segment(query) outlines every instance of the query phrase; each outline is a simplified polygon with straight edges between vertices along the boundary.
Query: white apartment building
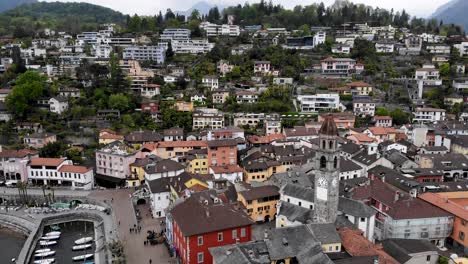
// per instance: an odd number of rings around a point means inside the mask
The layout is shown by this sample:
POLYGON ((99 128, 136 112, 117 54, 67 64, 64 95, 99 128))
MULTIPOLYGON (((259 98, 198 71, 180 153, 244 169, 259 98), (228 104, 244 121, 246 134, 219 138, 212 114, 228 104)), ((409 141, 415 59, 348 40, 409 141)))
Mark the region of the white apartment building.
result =
POLYGON ((367 99, 360 99, 358 100, 354 100, 353 103, 353 111, 355 115, 360 116, 369 116, 373 117, 375 114, 376 106, 375 102, 372 101, 367 99))
POLYGON ((446 55, 450 55, 451 51, 451 47, 449 45, 441 44, 432 44, 426 46, 426 50, 431 54, 446 55))
POLYGON ((142 87, 140 92, 142 97, 148 98, 152 98, 155 96, 160 94, 160 86, 156 84, 146 84, 146 86, 142 87))
POLYGON ((173 40, 172 43, 172 47, 173 51, 177 54, 189 53, 190 54, 202 54, 210 52, 213 49, 214 45, 213 43, 209 43, 207 39, 189 39, 187 40, 173 40))
POLYGON ((318 31, 313 37, 313 46, 316 47, 317 45, 324 44, 326 40, 326 32, 324 31, 318 31))
POLYGON ((124 49, 123 54, 123 59, 126 60, 149 61, 153 61, 159 64, 163 64, 165 60, 165 54, 166 50, 164 47, 158 46, 129 46, 124 49))
POLYGON ((468 89, 468 78, 456 78, 458 79, 454 79, 452 83, 452 87, 458 92, 461 92, 467 89, 468 89))
POLYGON ((123 46, 123 47, 127 46, 131 46, 135 45, 136 41, 134 38, 125 38, 115 37, 111 37, 109 38, 105 38, 103 41, 103 42, 112 46, 123 46))
POLYGON ((332 46, 332 50, 331 50, 333 54, 350 54, 351 50, 351 47, 347 45, 339 44, 337 44, 332 46))
POLYGON ((167 30, 166 28, 160 36, 160 40, 162 41, 171 42, 175 40, 189 40, 191 35, 191 31, 189 29, 177 28, 168 28, 167 30))
POLYGON ((434 108, 416 108, 415 112, 413 112, 414 116, 413 121, 413 123, 431 123, 439 121, 444 121, 446 118, 446 110, 442 109, 434 108))
POLYGON ((40 185, 53 185, 69 186, 73 189, 91 190, 94 185, 94 174, 93 169, 81 166, 77 166, 73 165, 72 161, 60 158, 32 158, 28 165, 28 181, 33 184, 40 185))
POLYGON ((340 99, 338 94, 318 94, 314 95, 299 95, 297 99, 300 103, 301 111, 303 113, 317 113, 320 111, 327 111, 340 109, 340 99))
POLYGON ((50 111, 51 112, 61 115, 64 112, 68 110, 69 106, 68 102, 68 98, 59 96, 57 97, 53 97, 49 99, 50 111))
POLYGON ((95 56, 98 58, 110 58, 110 55, 112 51, 112 47, 110 45, 106 44, 101 44, 94 46, 94 48, 95 56))
POLYGON ((219 88, 219 81, 217 77, 215 76, 204 76, 202 79, 202 85, 205 87, 210 89, 211 91, 216 90, 219 88))
POLYGON ((437 86, 442 85, 442 81, 440 78, 440 74, 438 69, 436 69, 434 65, 430 64, 424 64, 422 68, 416 69, 415 74, 415 78, 416 80, 421 81, 422 85, 428 85, 437 86))
POLYGON ((235 25, 229 25, 227 24, 219 25, 208 22, 202 22, 199 27, 206 32, 207 37, 223 36, 227 36, 236 37, 240 35, 240 30, 239 26, 235 25))
POLYGON ((219 129, 223 128, 225 123, 224 120, 224 114, 216 109, 206 109, 193 113, 193 129, 196 130, 208 128, 211 129, 219 129))
POLYGON ((395 47, 394 43, 384 42, 377 42, 375 45, 376 52, 379 53, 394 53, 395 49, 395 47))
POLYGON ((236 99, 237 103, 254 103, 258 102, 259 97, 258 93, 254 92, 246 91, 241 91, 236 93, 236 99))
POLYGON ((468 42, 462 42, 462 43, 454 45, 454 47, 458 49, 459 52, 461 57, 466 56, 468 55, 468 42))
POLYGON ((265 135, 269 136, 268 135, 281 133, 281 122, 278 117, 278 119, 267 119, 264 121, 264 125, 265 135))

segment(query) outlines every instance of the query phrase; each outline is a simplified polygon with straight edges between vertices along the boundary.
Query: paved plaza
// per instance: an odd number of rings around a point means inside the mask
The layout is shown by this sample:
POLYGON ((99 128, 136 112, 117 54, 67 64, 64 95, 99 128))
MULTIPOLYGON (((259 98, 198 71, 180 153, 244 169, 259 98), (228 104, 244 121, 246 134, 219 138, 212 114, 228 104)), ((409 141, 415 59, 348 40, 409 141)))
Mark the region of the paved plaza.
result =
POLYGON ((137 224, 136 216, 132 206, 130 196, 133 190, 129 189, 121 189, 119 190, 114 190, 94 191, 90 194, 90 198, 105 200, 112 205, 114 211, 115 219, 118 225, 119 236, 120 240, 124 243, 125 253, 127 257, 127 263, 132 264, 147 264, 151 258, 153 264, 176 263, 174 259, 169 256, 169 252, 164 244, 160 244, 152 246, 145 246, 144 244, 147 234, 147 230, 153 230, 157 232, 162 231, 158 219, 153 219, 149 213, 149 205, 138 205, 137 207, 141 214, 142 218, 140 224, 142 228, 140 233, 131 233, 130 228, 137 224))

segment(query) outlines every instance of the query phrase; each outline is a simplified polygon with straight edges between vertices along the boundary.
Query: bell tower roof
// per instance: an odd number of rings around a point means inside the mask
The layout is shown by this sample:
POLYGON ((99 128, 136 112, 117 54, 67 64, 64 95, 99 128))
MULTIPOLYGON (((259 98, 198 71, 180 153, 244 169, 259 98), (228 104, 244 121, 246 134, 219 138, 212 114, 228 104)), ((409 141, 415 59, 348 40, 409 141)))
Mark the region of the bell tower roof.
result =
POLYGON ((337 127, 335 123, 332 115, 327 115, 319 131, 319 134, 322 135, 334 136, 338 136, 338 131, 337 127))

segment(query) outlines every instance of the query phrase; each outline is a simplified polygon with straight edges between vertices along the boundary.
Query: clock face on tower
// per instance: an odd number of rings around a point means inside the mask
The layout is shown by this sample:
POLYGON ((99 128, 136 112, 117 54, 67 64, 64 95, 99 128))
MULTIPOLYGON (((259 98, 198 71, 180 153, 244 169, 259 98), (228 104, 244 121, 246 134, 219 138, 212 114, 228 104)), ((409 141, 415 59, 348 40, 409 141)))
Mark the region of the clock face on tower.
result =
POLYGON ((338 182, 337 178, 334 178, 332 181, 332 186, 335 187, 336 187, 338 182))
POLYGON ((328 186, 328 182, 327 181, 324 177, 320 177, 318 180, 318 187, 326 188, 328 186))

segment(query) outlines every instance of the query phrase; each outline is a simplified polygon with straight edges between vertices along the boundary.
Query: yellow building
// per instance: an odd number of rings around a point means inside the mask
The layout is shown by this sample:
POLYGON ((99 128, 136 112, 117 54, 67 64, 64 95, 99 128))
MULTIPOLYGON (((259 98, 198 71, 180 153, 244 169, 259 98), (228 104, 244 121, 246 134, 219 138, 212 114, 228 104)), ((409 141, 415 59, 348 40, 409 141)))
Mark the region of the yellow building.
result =
POLYGON ((144 182, 145 178, 145 172, 144 170, 147 165, 155 163, 157 160, 161 160, 160 158, 154 155, 150 155, 144 158, 139 158, 135 159, 135 162, 134 162, 129 165, 131 174, 129 178, 127 180, 127 186, 130 187, 134 187, 139 186, 144 182))
POLYGON ((124 138, 122 135, 118 135, 115 131, 108 129, 104 129, 99 131, 99 144, 106 145, 112 143, 116 141, 120 141, 123 142, 124 138))
POLYGON ((267 222, 275 219, 276 213, 276 205, 280 197, 279 191, 278 187, 269 185, 265 186, 255 187, 249 190, 238 192, 238 201, 246 207, 248 215, 255 221, 263 221, 267 222))
POLYGON ((248 183, 254 181, 259 182, 263 182, 269 179, 273 174, 286 172, 288 167, 277 161, 265 161, 267 162, 259 161, 253 161, 244 165, 244 170, 245 168, 246 174, 244 180, 248 183))
POLYGON ((194 106, 193 102, 191 102, 177 101, 175 104, 176 111, 181 112, 193 112, 194 106))
POLYGON ((187 171, 191 173, 205 174, 209 174, 209 169, 207 151, 206 149, 202 149, 198 150, 194 150, 190 151, 189 152, 187 160, 187 171))
POLYGON ((206 141, 164 141, 157 144, 157 145, 151 152, 156 155, 164 159, 172 159, 180 157, 187 155, 190 151, 195 150, 206 149, 207 145, 206 141))

